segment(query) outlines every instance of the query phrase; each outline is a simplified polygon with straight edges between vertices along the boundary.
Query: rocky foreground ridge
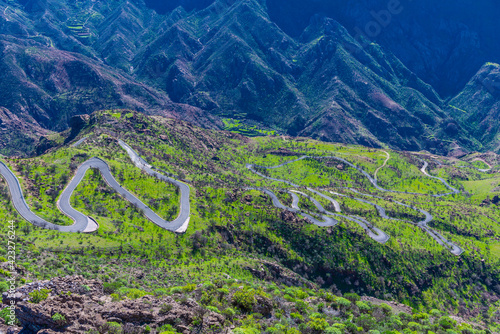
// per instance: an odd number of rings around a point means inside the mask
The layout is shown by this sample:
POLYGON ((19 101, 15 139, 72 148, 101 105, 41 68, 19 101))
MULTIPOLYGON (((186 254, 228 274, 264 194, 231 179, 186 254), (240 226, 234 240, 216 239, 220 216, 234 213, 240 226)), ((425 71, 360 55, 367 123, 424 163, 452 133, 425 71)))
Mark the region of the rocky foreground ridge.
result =
POLYGON ((352 293, 341 294, 305 288, 281 287, 287 294, 276 293, 277 286, 269 285, 269 294, 260 288, 251 288, 242 281, 233 280, 232 289, 225 288, 222 281, 197 285, 192 283, 182 287, 173 287, 160 293, 156 290, 152 294, 136 289, 128 289, 125 294, 110 283, 104 283, 95 279, 87 279, 82 276, 66 276, 43 281, 32 282, 2 295, 3 304, 0 308, 0 334, 35 333, 39 334, 72 333, 99 334, 103 333, 126 334, 176 334, 213 333, 236 334, 258 333, 315 334, 367 333, 377 322, 381 324, 378 328, 398 333, 407 328, 418 328, 423 334, 430 328, 437 334, 455 333, 470 334, 491 334, 482 324, 473 323, 455 316, 447 316, 437 310, 431 310, 429 314, 420 312, 406 305, 393 301, 387 301, 367 296, 361 297, 352 293), (9 324, 5 312, 14 301, 16 325, 9 324), (298 298, 294 300, 289 293, 298 298))
MULTIPOLYGON (((55 333, 88 333, 111 332, 107 327, 111 327, 115 324, 120 324, 123 333, 144 333, 149 331, 154 334, 156 329, 168 324, 181 333, 208 333, 210 328, 223 328, 226 319, 221 315, 202 308, 196 301, 189 299, 175 300, 175 296, 168 296, 159 298, 152 296, 145 296, 135 299, 127 299, 119 301, 113 301, 113 297, 105 294, 102 283, 97 280, 89 280, 79 276, 70 276, 46 281, 30 283, 17 289, 14 298, 16 302, 16 316, 24 330, 23 332, 44 334, 55 333), (29 294, 38 289, 47 289, 51 290, 47 299, 34 303, 30 302, 29 294)), ((0 332, 7 333, 19 333, 22 328, 18 327, 9 327, 4 322, 0 328, 0 332)), ((3 298, 3 304, 9 304, 11 299, 5 292, 3 298)))

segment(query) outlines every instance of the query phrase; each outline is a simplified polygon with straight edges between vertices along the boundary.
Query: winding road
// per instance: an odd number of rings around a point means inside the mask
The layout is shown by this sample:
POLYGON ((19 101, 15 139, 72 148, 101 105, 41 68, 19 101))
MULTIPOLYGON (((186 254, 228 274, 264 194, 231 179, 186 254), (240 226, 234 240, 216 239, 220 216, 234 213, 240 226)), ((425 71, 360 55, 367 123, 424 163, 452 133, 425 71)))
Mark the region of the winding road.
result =
MULTIPOLYGON (((471 161, 471 162, 478 161, 480 161, 486 164, 489 168, 485 169, 478 168, 473 166, 456 166, 456 168, 467 168, 474 169, 480 172, 486 173, 492 170, 493 168, 494 167, 483 159, 479 158, 476 158, 471 161)), ((469 164, 471 164, 470 162, 469 164)))
POLYGON ((180 192, 180 215, 173 221, 165 221, 154 213, 149 207, 141 208, 145 213, 146 216, 155 224, 165 229, 179 233, 183 233, 186 231, 189 224, 190 216, 190 187, 186 184, 182 182, 166 176, 158 172, 135 152, 131 147, 121 140, 118 140, 119 145, 126 150, 135 166, 151 176, 153 176, 161 180, 172 184, 179 188, 180 192))
MULTIPOLYGON (((260 188, 258 189, 271 196, 273 205, 279 208, 284 209, 301 214, 317 226, 333 226, 339 223, 336 219, 334 224, 332 224, 327 215, 338 217, 341 217, 354 222, 363 228, 369 237, 378 242, 385 243, 391 238, 386 233, 375 227, 372 224, 361 218, 357 217, 338 214, 341 211, 339 202, 320 192, 311 188, 307 187, 307 190, 331 202, 333 205, 337 213, 326 211, 318 201, 302 192, 293 190, 289 192, 292 196, 292 209, 282 205, 276 195, 271 190, 260 188), (319 221, 303 211, 298 207, 299 199, 296 194, 300 194, 307 197, 316 207, 322 214, 321 216, 324 222, 319 221)), ((275 181, 285 183, 294 187, 299 188, 300 186, 289 181, 275 178, 269 177, 255 170, 255 167, 266 169, 274 169, 285 166, 285 165, 311 157, 307 156, 304 156, 292 161, 275 166, 264 167, 251 164, 246 165, 247 168, 261 177, 275 181)))
POLYGON ((380 170, 386 166, 390 158, 391 157, 389 153, 385 151, 381 151, 386 154, 386 159, 383 164, 379 167, 378 167, 374 173, 374 179, 377 180, 377 175, 379 171, 380 170))
POLYGON ((442 182, 447 188, 451 190, 452 191, 448 193, 431 195, 431 196, 436 197, 441 197, 453 194, 459 194, 460 192, 459 190, 453 187, 446 182, 447 181, 440 177, 433 176, 427 173, 426 169, 429 165, 428 162, 421 159, 417 159, 420 161, 424 163, 423 167, 420 169, 422 173, 431 178, 437 179, 438 180, 442 182))
MULTIPOLYGON (((0 173, 6 181, 9 188, 14 207, 22 217, 34 225, 44 228, 66 232, 91 232, 97 230, 99 226, 96 221, 73 208, 70 203, 71 196, 90 168, 99 170, 107 184, 125 199, 138 208, 152 222, 162 228, 177 233, 183 233, 188 229, 190 218, 190 189, 188 185, 171 177, 166 176, 150 165, 134 150, 122 140, 118 140, 118 144, 125 150, 135 166, 149 175, 174 185, 180 189, 180 204, 179 215, 174 221, 165 221, 139 199, 120 185, 113 176, 107 163, 99 158, 91 158, 79 166, 75 174, 58 199, 57 205, 60 210, 74 221, 74 225, 68 226, 56 225, 45 220, 32 212, 25 201, 19 181, 15 175, 4 163, 0 161, 0 173)), ((364 229, 368 236, 379 243, 386 243, 391 237, 365 219, 357 216, 341 214, 341 208, 338 201, 317 190, 307 187, 307 190, 331 203, 336 212, 330 212, 323 207, 320 202, 303 192, 296 190, 286 190, 292 197, 291 208, 282 204, 277 196, 271 190, 263 188, 245 188, 249 190, 259 190, 270 196, 275 207, 300 214, 316 225, 321 227, 334 226, 340 222, 334 218, 342 218, 354 222, 364 229), (306 197, 317 207, 319 219, 299 208, 300 196, 306 197)), ((329 191, 332 195, 352 198, 357 201, 375 207, 379 215, 385 219, 396 220, 414 224, 419 227, 440 244, 448 249, 455 255, 460 255, 463 251, 460 247, 450 242, 439 233, 427 226, 434 218, 429 212, 394 200, 389 200, 394 203, 419 212, 424 215, 424 219, 417 222, 407 221, 388 216, 385 209, 381 206, 365 199, 329 191)), ((269 177, 255 169, 276 169, 304 159, 333 159, 343 162, 363 174, 372 184, 378 190, 385 192, 424 195, 384 189, 377 184, 377 172, 386 165, 390 157, 389 153, 382 151, 388 155, 384 164, 377 169, 373 178, 359 167, 342 158, 334 156, 317 157, 305 156, 274 166, 261 166, 247 163, 246 167, 254 173, 269 180, 285 183, 295 188, 302 188, 291 181, 269 177)), ((420 171, 427 176, 439 180, 451 191, 447 193, 430 195, 436 198, 461 192, 450 185, 442 178, 429 175, 426 170, 428 163, 420 159, 424 164, 420 171)), ((345 188, 362 196, 385 200, 384 198, 368 194, 364 194, 354 189, 345 188)), ((71 145, 76 148, 88 138, 84 137, 71 145)))
POLYGON ((80 139, 76 142, 71 145, 72 147, 77 148, 79 146, 88 139, 88 137, 84 137, 80 139))
POLYGON ((189 203, 190 190, 189 186, 184 183, 163 175, 153 170, 152 166, 147 164, 138 154, 123 141, 119 140, 120 146, 126 150, 135 165, 146 173, 163 181, 171 183, 179 188, 181 196, 180 203, 179 215, 174 221, 167 221, 161 218, 139 199, 120 185, 112 175, 108 164, 104 161, 98 158, 91 158, 79 166, 75 174, 67 186, 62 193, 57 202, 58 207, 62 212, 73 220, 74 224, 70 226, 62 226, 51 223, 38 216, 30 210, 23 195, 19 181, 15 175, 4 163, 0 161, 0 173, 6 181, 9 188, 13 204, 16 209, 22 217, 34 225, 48 229, 57 230, 63 232, 92 232, 98 229, 98 225, 96 221, 73 208, 70 203, 70 199, 74 191, 83 179, 87 171, 92 168, 99 170, 107 184, 125 199, 135 206, 151 221, 162 228, 177 233, 184 233, 189 225, 190 215, 190 201, 189 203))
POLYGON ((334 226, 339 223, 339 222, 332 218, 322 215, 320 215, 324 221, 319 220, 305 212, 301 211, 297 205, 299 201, 299 199, 295 194, 291 193, 290 194, 292 197, 292 201, 295 202, 295 208, 289 208, 282 204, 276 194, 270 190, 265 188, 246 188, 246 190, 255 190, 263 192, 270 196, 274 206, 280 209, 284 209, 293 212, 298 213, 304 216, 310 220, 313 224, 324 227, 329 226, 334 226))
MULTIPOLYGON (((302 192, 294 190, 291 190, 291 192, 297 193, 302 195, 308 198, 317 208, 321 212, 328 215, 344 218, 348 220, 356 223, 363 228, 369 237, 378 242, 383 244, 387 242, 391 237, 381 230, 377 228, 372 224, 363 218, 356 216, 349 215, 349 216, 331 212, 330 211, 326 211, 323 207, 317 200, 302 192)), ((314 191, 315 194, 319 194, 323 197, 327 199, 331 199, 331 198, 316 191, 314 191)))
MULTIPOLYGON (((433 220, 433 216, 429 212, 397 201, 391 200, 394 203, 417 211, 421 213, 425 216, 424 220, 417 222, 412 222, 403 220, 388 216, 385 209, 377 204, 361 198, 352 197, 355 200, 359 202, 374 206, 381 217, 385 219, 396 220, 411 223, 417 225, 437 242, 446 248, 453 254, 458 256, 463 253, 463 249, 449 241, 440 234, 428 226, 428 223, 433 220)), ((299 189, 300 186, 289 181, 270 177, 259 172, 254 168, 269 169, 275 169, 307 158, 320 160, 323 159, 334 159, 342 162, 354 168, 365 176, 372 184, 375 188, 381 191, 386 192, 413 194, 409 193, 384 189, 377 184, 376 174, 380 169, 386 165, 390 157, 388 153, 384 151, 388 156, 383 165, 376 170, 375 177, 371 177, 366 171, 342 158, 333 156, 321 157, 304 156, 275 166, 263 166, 251 164, 246 165, 247 169, 260 176, 267 179, 288 184, 299 189)), ((318 201, 299 191, 291 190, 292 194, 297 193, 308 197, 322 214, 322 218, 326 221, 327 215, 341 217, 355 222, 363 228, 371 238, 381 243, 385 243, 389 240, 389 236, 364 219, 356 216, 347 216, 336 213, 326 211, 318 201)), ((273 204, 277 207, 299 213, 306 217, 318 226, 322 226, 317 220, 313 220, 298 209, 298 197, 292 195, 292 209, 288 208, 281 204, 276 196, 270 191, 266 189, 261 190, 270 195, 273 199, 273 204)), ((460 191, 450 185, 442 178, 429 175, 426 171, 428 164, 425 160, 424 165, 421 169, 422 173, 429 177, 437 179, 443 183, 451 192, 440 194, 429 195, 431 196, 438 197, 460 193, 460 191)), ((340 206, 337 201, 311 188, 306 189, 336 204, 335 208, 337 212, 340 212, 340 206)), ((384 200, 383 198, 367 194, 361 193, 354 189, 346 188, 361 195, 384 200)), ((331 194, 343 197, 351 197, 349 196, 330 191, 331 194)))
MULTIPOLYGON (((276 169, 295 162, 306 159, 314 159, 316 160, 331 159, 340 161, 348 165, 364 175, 377 190, 385 192, 400 193, 404 194, 419 195, 426 195, 426 194, 406 192, 386 189, 379 186, 377 179, 373 177, 365 171, 359 167, 348 161, 342 158, 334 156, 309 156, 305 155, 301 157, 275 166, 263 166, 252 164, 247 164, 247 168, 258 175, 274 181, 283 182, 288 184, 292 186, 300 187, 288 181, 268 177, 257 171, 255 168, 268 169, 276 169)), ((451 192, 439 194, 431 194, 428 196, 439 197, 446 196, 452 194, 457 194, 461 192, 451 186, 443 179, 439 177, 431 176, 425 172, 423 173, 430 177, 437 179, 443 183, 451 192)), ((424 171, 428 164, 423 167, 424 171)))

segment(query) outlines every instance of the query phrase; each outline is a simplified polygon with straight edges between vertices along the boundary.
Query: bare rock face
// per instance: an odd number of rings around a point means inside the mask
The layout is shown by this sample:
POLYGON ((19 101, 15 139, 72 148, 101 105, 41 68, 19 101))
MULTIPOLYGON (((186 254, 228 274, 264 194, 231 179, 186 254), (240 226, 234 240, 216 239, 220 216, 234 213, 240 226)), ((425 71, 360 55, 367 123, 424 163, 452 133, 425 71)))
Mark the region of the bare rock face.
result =
MULTIPOLYGON (((152 296, 146 296, 133 300, 129 299, 113 302, 110 297, 103 293, 102 284, 99 280, 89 280, 79 276, 71 276, 41 282, 31 283, 16 290, 17 297, 16 316, 25 330, 41 334, 64 333, 93 333, 106 327, 111 322, 118 323, 130 333, 143 333, 147 325, 153 329, 169 323, 181 333, 206 332, 211 328, 223 327, 225 319, 222 315, 208 311, 198 305, 196 301, 190 299, 177 302, 171 297, 156 298, 152 296), (37 303, 31 303, 29 293, 39 289, 46 289, 50 290, 48 298, 37 303)), ((4 302, 9 301, 4 296, 4 302)))
POLYGON ((270 316, 273 309, 273 305, 271 300, 258 295, 255 296, 257 297, 255 297, 257 301, 253 307, 253 312, 255 313, 259 313, 266 317, 270 316))
MULTIPOLYGON (((308 281, 307 281, 295 273, 275 263, 266 261, 262 261, 262 265, 258 270, 250 267, 245 267, 244 269, 249 271, 252 275, 261 280, 264 280, 272 282, 279 282, 288 286, 302 286, 304 285, 312 289, 316 287, 315 285, 308 281)), ((268 300, 260 296, 256 296, 257 300, 256 306, 253 310, 254 313, 259 313, 266 316, 270 314, 272 310, 272 303, 268 300)))
POLYGON ((82 296, 76 295, 61 295, 50 298, 38 304, 34 304, 27 302, 20 302, 16 311, 16 316, 24 327, 35 332, 43 329, 62 330, 66 332, 77 332, 72 327, 89 330, 97 324, 86 316, 93 305, 94 307, 98 303, 91 303, 82 296), (56 314, 60 314, 64 317, 64 321, 56 320, 56 314))
MULTIPOLYGON (((99 296, 103 294, 102 283, 98 281, 85 279, 81 276, 67 276, 69 277, 55 278, 52 280, 41 281, 29 283, 17 289, 14 295, 16 301, 28 301, 30 293, 36 290, 45 289, 52 290, 52 294, 57 295, 64 293, 78 294, 82 295, 87 294, 95 295, 99 296)), ((2 300, 3 304, 9 304, 11 299, 7 293, 3 293, 2 300)))

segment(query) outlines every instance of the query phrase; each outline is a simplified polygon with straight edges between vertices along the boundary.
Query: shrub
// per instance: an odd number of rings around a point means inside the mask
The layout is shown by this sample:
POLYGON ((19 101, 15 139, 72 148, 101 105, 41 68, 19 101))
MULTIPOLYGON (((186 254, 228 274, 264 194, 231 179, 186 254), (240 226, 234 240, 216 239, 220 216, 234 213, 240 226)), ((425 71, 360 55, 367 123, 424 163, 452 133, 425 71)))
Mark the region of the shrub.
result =
POLYGON ((11 272, 7 271, 8 270, 2 269, 0 267, 0 274, 4 275, 5 276, 10 277, 12 276, 11 272))
POLYGON ((58 313, 56 313, 51 317, 54 322, 56 322, 57 326, 62 326, 66 323, 66 319, 63 314, 58 313))
POLYGON ((279 288, 275 288, 271 291, 273 295, 277 296, 281 296, 282 293, 281 292, 279 288))
POLYGON ((122 287, 122 283, 120 282, 116 282, 107 282, 103 283, 103 292, 107 294, 111 294, 118 290, 118 289, 122 287))
POLYGON ((458 328, 462 334, 473 334, 474 332, 474 331, 471 325, 466 323, 461 323, 458 328))
POLYGON ((122 325, 116 322, 108 322, 101 326, 100 331, 101 333, 116 334, 121 334, 122 332, 122 325))
POLYGON ((281 324, 276 324, 272 327, 267 328, 267 333, 272 334, 300 334, 300 333, 296 328, 285 326, 287 325, 281 324))
POLYGON ((181 294, 183 292, 182 287, 173 287, 170 289, 170 293, 175 294, 181 294))
POLYGON ((137 299, 146 295, 148 295, 148 292, 142 290, 136 289, 127 289, 126 292, 126 296, 130 299, 137 299))
POLYGON ((330 303, 334 301, 336 297, 336 296, 331 293, 326 293, 324 296, 325 301, 330 303))
POLYGON ((42 301, 47 299, 51 290, 47 289, 42 289, 38 290, 34 290, 33 292, 29 293, 30 301, 32 303, 36 304, 41 302, 42 301))
POLYGON ((436 309, 432 309, 429 313, 429 314, 434 317, 438 317, 442 314, 441 313, 440 311, 436 309))
POLYGON ((253 318, 258 320, 263 318, 263 315, 260 313, 254 313, 252 314, 253 318))
POLYGON ((157 329, 157 332, 161 334, 177 334, 178 332, 169 324, 165 325, 163 325, 163 326, 157 329))
POLYGON ((413 315, 413 319, 416 320, 425 320, 429 319, 429 315, 426 313, 417 313, 413 315))
POLYGON ((207 306, 207 308, 206 306, 207 310, 217 313, 221 313, 219 309, 217 307, 213 306, 207 306))
POLYGON ((5 292, 9 290, 9 284, 7 282, 3 281, 1 282, 0 283, 0 293, 1 293, 5 292))
POLYGON ((197 286, 195 285, 197 284, 189 284, 180 288, 184 292, 191 292, 195 290, 197 286))
POLYGON ((169 291, 167 289, 159 288, 160 289, 155 289, 153 292, 154 295, 158 297, 158 296, 162 296, 167 295, 169 291))
POLYGON ((342 334, 342 332, 339 328, 331 326, 325 329, 325 334, 342 334))
POLYGON ((254 328, 245 328, 241 327, 239 328, 235 328, 233 331, 234 334, 259 334, 262 333, 258 330, 254 328))
POLYGON ((367 303, 363 301, 358 301, 357 300, 356 305, 359 309, 361 312, 366 313, 370 311, 371 310, 371 306, 367 303))
POLYGON ((307 323, 307 327, 314 331, 319 332, 323 332, 329 325, 327 321, 325 319, 321 318, 313 318, 307 323))
POLYGON ((348 332, 353 333, 357 333, 358 331, 358 327, 353 323, 347 323, 345 326, 345 328, 348 332))
POLYGON ((309 295, 307 292, 306 292, 299 289, 298 288, 295 292, 295 297, 299 299, 304 299, 310 296, 309 295))
MULTIPOLYGON (((7 307, 0 310, 0 318, 2 318, 5 322, 6 324, 10 322, 12 320, 10 316, 11 315, 11 311, 9 307, 8 309, 7 307)), ((15 318, 13 322, 19 325, 19 322, 17 318, 15 318)))
POLYGON ((304 312, 307 310, 308 306, 308 304, 302 300, 298 300, 295 304, 295 306, 299 311, 304 312))
POLYGON ((390 323, 396 328, 398 328, 398 329, 403 327, 403 322, 396 316, 392 316, 390 319, 390 323))
POLYGON ((421 327, 420 324, 419 324, 415 322, 408 322, 407 327, 413 331, 419 331, 421 327))
POLYGON ((360 301, 360 296, 355 293, 345 293, 344 296, 344 298, 348 299, 349 301, 354 302, 360 301))
POLYGON ((291 318, 296 320, 301 321, 303 320, 303 316, 299 313, 291 313, 290 316, 291 318))
POLYGON ((355 318, 355 323, 356 321, 357 326, 361 327, 365 330, 363 331, 367 331, 375 327, 376 325, 376 319, 373 317, 367 314, 363 314, 358 317, 355 318))
POLYGON ((215 285, 213 283, 209 282, 203 284, 203 289, 206 290, 210 290, 215 289, 215 285))
POLYGON ((236 314, 235 310, 230 307, 226 308, 222 313, 223 314, 228 318, 230 319, 234 318, 234 317, 236 314))
POLYGON ((351 306, 351 302, 348 300, 342 297, 337 297, 332 303, 332 307, 334 307, 338 309, 346 309, 350 307, 351 306))
POLYGON ((229 290, 226 288, 219 288, 218 290, 217 288, 218 295, 219 293, 219 297, 221 300, 224 296, 229 294, 229 290))
POLYGON ((444 316, 440 318, 438 322, 439 322, 439 325, 445 329, 450 329, 455 326, 456 322, 456 321, 447 316, 444 316))
POLYGON ((413 320, 413 316, 409 314, 402 312, 398 314, 399 318, 404 322, 409 322, 413 320))
POLYGON ((200 300, 201 304, 206 305, 210 305, 214 303, 215 299, 215 297, 213 293, 207 293, 205 290, 204 292, 203 290, 202 295, 200 300))
POLYGON ((232 301, 232 303, 243 311, 251 311, 256 302, 255 295, 255 291, 251 290, 245 288, 237 291, 233 294, 232 301))
POLYGON ((115 293, 111 294, 110 296, 113 302, 117 302, 123 299, 119 294, 115 293))
POLYGON ((390 314, 392 311, 392 310, 391 306, 387 305, 386 303, 382 303, 381 305, 380 303, 380 307, 384 313, 386 315, 390 314))
POLYGON ((160 306, 159 314, 165 314, 169 312, 173 309, 173 305, 164 303, 160 306))

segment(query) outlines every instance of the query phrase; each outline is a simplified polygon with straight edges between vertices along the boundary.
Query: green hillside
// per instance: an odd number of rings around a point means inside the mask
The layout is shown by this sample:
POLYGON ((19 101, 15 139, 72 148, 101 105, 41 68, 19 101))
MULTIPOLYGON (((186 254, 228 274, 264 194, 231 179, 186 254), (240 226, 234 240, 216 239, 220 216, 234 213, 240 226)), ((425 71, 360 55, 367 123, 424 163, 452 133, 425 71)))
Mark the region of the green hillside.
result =
MULTIPOLYGON (((290 329, 280 329, 281 324, 302 332, 318 323, 325 328, 334 323, 346 324, 350 316, 372 315, 373 306, 346 307, 341 315, 332 317, 319 309, 340 302, 329 294, 353 293, 409 304, 418 314, 434 309, 464 317, 493 329, 499 318, 498 299, 500 292, 500 211, 492 199, 500 194, 500 178, 498 160, 490 173, 470 168, 455 168, 468 162, 420 153, 386 151, 390 157, 381 169, 388 156, 384 152, 364 147, 320 142, 304 138, 268 137, 247 138, 235 133, 204 130, 179 121, 115 110, 94 113, 78 136, 88 138, 76 148, 68 145, 57 147, 36 158, 3 160, 19 175, 29 207, 46 220, 60 224, 71 224, 71 220, 57 210, 57 198, 80 163, 93 156, 106 160, 120 183, 167 220, 177 217, 179 198, 176 188, 140 172, 116 142, 117 137, 128 143, 150 164, 187 182, 191 189, 191 219, 186 234, 176 234, 163 230, 147 220, 142 213, 118 196, 102 179, 98 172, 88 172, 71 199, 73 207, 99 222, 99 230, 91 233, 68 234, 37 228, 23 220, 13 208, 5 182, 0 178, 1 222, 15 221, 18 244, 18 264, 26 270, 23 282, 73 274, 100 279, 113 286, 153 291, 173 291, 172 287, 217 282, 231 289, 242 285, 273 300, 283 298, 301 308, 295 316, 279 306, 272 310, 273 318, 264 320, 241 309, 232 317, 234 325, 269 333, 297 333, 290 329), (266 175, 288 180, 333 196, 329 190, 345 196, 334 197, 340 202, 343 213, 362 217, 389 235, 389 241, 384 244, 374 241, 356 224, 341 217, 334 227, 317 227, 299 214, 275 208, 264 192, 246 189, 263 187, 278 193, 292 187, 276 181, 270 181, 250 171, 245 164, 272 166, 295 159, 303 155, 341 157, 373 175, 377 171, 379 186, 403 193, 380 192, 357 170, 337 161, 307 159, 266 171, 266 175), (439 244, 422 229, 411 223, 422 219, 423 215, 417 211, 395 205, 394 200, 431 212, 434 217, 429 226, 465 251, 459 256, 453 255, 448 248, 439 244), (460 194, 438 197, 428 195, 447 192, 442 183, 423 174, 418 158, 429 161, 428 173, 445 178, 460 194), (284 285, 288 280, 269 269, 271 264, 294 274, 293 285, 303 287, 290 293, 284 285), (373 206, 354 200, 357 196, 372 201, 385 208, 389 215, 409 222, 382 219, 373 206), (309 295, 306 304, 301 304, 303 291, 309 295), (350 188, 367 195, 357 195, 350 188), (264 326, 276 328, 265 332, 264 326)), ((343 332, 413 328, 412 332, 445 331, 429 323, 429 316, 390 321, 403 324, 393 327, 367 321, 367 326, 357 323, 355 330, 341 325, 334 327, 343 332)), ((222 312, 230 306, 214 299, 205 303, 222 312)), ((301 199, 300 208, 319 214, 310 200, 301 199)), ((305 189, 301 189, 328 208, 332 204, 305 189)), ((279 196, 284 204, 292 199, 284 191, 279 196)), ((250 329, 239 333, 253 333, 250 329)))

